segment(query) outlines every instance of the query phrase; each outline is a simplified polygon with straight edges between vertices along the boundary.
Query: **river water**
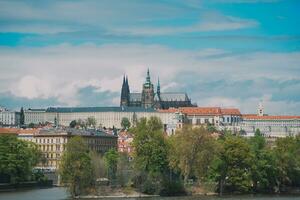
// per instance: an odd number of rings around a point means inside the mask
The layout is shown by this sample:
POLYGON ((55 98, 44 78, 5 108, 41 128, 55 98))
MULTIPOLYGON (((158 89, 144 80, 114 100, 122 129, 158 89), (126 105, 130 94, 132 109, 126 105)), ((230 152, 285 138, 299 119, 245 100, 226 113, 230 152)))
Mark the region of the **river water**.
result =
MULTIPOLYGON (((69 199, 68 194, 65 188, 57 187, 41 189, 36 189, 20 190, 8 192, 0 192, 0 200, 64 200, 69 199)), ((300 196, 272 196, 260 195, 252 196, 246 195, 244 196, 233 196, 215 197, 211 196, 191 197, 172 197, 138 198, 126 198, 126 200, 136 200, 134 199, 143 200, 245 200, 300 200, 300 196)), ((121 198, 115 198, 112 200, 121 200, 121 198)))

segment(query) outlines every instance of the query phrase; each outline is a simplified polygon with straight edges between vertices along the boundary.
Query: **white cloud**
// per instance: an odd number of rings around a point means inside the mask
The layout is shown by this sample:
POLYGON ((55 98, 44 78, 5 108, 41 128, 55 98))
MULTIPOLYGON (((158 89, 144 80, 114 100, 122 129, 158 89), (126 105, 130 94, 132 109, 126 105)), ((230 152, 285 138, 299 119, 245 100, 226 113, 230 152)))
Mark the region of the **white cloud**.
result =
MULTIPOLYGON (((239 91, 236 91, 236 95, 231 97, 225 94, 221 96, 216 93, 209 93, 209 89, 204 95, 201 89, 210 85, 203 86, 201 80, 208 82, 220 80, 228 80, 233 82, 241 80, 258 80, 266 78, 280 81, 284 80, 299 79, 300 75, 299 65, 300 61, 300 52, 282 53, 260 52, 244 54, 232 54, 219 49, 206 49, 197 51, 187 50, 176 50, 157 45, 105 45, 99 46, 88 44, 74 46, 66 44, 57 46, 29 48, 22 47, 10 48, 0 48, 0 91, 9 91, 18 97, 25 97, 30 99, 39 98, 55 98, 63 104, 72 105, 79 105, 78 92, 81 88, 92 86, 99 92, 119 92, 122 82, 122 76, 127 73, 131 91, 141 91, 147 68, 150 68, 152 80, 155 86, 159 75, 163 90, 175 90, 179 87, 190 84, 193 88, 179 88, 188 91, 193 101, 198 101, 198 105, 220 105, 227 106, 238 105, 245 109, 246 102, 250 102, 249 108, 256 107, 258 100, 242 99, 239 95, 239 91), (192 78, 181 78, 186 74, 193 75, 192 78)), ((259 92, 258 94, 272 95, 272 86, 261 84, 257 81, 254 88, 248 88, 250 94, 259 92)), ((269 100, 273 110, 285 111, 285 105, 289 110, 295 107, 293 102, 288 102, 288 97, 280 103, 269 100), (274 105, 282 106, 276 109, 274 105)), ((118 103, 117 97, 111 102, 118 103)), ((294 85, 296 91, 298 86, 294 85)))
POLYGON ((176 6, 176 4, 141 1, 137 2, 131 1, 103 1, 99 2, 95 1, 53 1, 45 3, 10 1, 0 1, 0 17, 2 21, 0 28, 0 32, 14 32, 27 33, 50 34, 72 32, 89 31, 94 33, 101 32, 117 35, 127 34, 132 35, 141 35, 146 36, 175 34, 195 32, 234 30, 238 29, 251 28, 258 26, 258 22, 251 19, 243 19, 236 17, 223 15, 215 11, 205 10, 201 8, 196 9, 192 9, 188 6, 176 6), (178 16, 190 16, 199 16, 199 19, 190 25, 182 26, 177 25, 167 26, 169 25, 160 26, 154 25, 156 20, 164 21, 178 19, 178 16), (19 12, 12 12, 15 10, 19 12))
POLYGON ((234 30, 241 29, 257 27, 260 24, 256 21, 251 19, 243 19, 231 16, 226 16, 216 12, 207 12, 201 16, 199 21, 193 24, 184 26, 165 26, 161 27, 153 26, 133 26, 121 27, 113 29, 113 32, 117 32, 125 34, 138 35, 147 35, 151 36, 154 35, 165 35, 196 32, 220 31, 234 30))

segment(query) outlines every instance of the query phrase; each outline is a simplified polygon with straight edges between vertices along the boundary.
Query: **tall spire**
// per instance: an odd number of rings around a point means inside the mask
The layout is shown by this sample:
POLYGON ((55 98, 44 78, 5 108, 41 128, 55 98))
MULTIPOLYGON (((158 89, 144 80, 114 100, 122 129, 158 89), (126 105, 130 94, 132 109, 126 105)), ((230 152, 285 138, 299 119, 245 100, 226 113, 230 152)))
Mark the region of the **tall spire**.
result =
POLYGON ((160 84, 159 77, 158 77, 157 90, 157 94, 160 98, 160 84))
POLYGON ((146 83, 151 83, 150 76, 149 67, 147 71, 146 83))
POLYGON ((126 74, 126 80, 125 81, 127 94, 131 93, 130 92, 128 80, 128 76, 126 74))
POLYGON ((129 95, 130 95, 127 76, 125 74, 123 77, 123 82, 121 92, 121 96, 120 105, 123 106, 128 106, 129 100, 129 95))

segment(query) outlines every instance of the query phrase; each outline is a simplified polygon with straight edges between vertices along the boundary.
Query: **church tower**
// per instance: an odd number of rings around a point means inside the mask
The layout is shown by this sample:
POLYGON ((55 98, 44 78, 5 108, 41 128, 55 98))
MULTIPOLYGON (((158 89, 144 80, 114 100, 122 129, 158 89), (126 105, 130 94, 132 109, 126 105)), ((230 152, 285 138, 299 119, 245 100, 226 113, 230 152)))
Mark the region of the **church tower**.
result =
POLYGON ((121 95, 120 106, 129 106, 130 101, 129 96, 130 98, 130 91, 128 81, 128 77, 124 75, 123 80, 122 88, 121 91, 121 95))
POLYGON ((262 102, 260 102, 258 107, 257 114, 259 116, 264 116, 264 108, 262 102))
POLYGON ((152 83, 151 82, 150 73, 148 68, 147 74, 146 81, 143 85, 142 94, 142 107, 147 108, 153 107, 154 103, 154 87, 152 83))

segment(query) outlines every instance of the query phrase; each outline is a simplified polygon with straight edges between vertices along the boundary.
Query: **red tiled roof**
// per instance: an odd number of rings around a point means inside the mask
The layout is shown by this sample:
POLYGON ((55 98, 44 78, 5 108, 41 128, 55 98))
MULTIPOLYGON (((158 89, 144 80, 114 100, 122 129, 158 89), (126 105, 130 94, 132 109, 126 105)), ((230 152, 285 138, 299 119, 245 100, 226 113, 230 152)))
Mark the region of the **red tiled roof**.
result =
POLYGON ((14 128, 0 128, 0 134, 12 134, 17 135, 18 133, 17 134, 18 129, 14 128))
POLYGON ((249 114, 245 115, 243 115, 241 116, 245 119, 262 120, 287 120, 300 119, 300 116, 279 116, 281 115, 275 116, 268 116, 270 115, 265 116, 261 116, 249 114))
POLYGON ((171 108, 167 109, 159 109, 158 112, 165 113, 173 113, 178 112, 178 109, 176 108, 171 108))
POLYGON ((221 108, 221 113, 224 115, 241 115, 241 114, 239 110, 240 109, 232 108, 221 108))
POLYGON ((188 114, 201 115, 220 115, 222 114, 221 111, 220 107, 182 107, 178 109, 183 113, 186 114, 190 115, 188 114))
POLYGON ((11 128, 0 128, 0 134, 6 133, 19 134, 35 134, 39 132, 39 129, 27 129, 11 128))

